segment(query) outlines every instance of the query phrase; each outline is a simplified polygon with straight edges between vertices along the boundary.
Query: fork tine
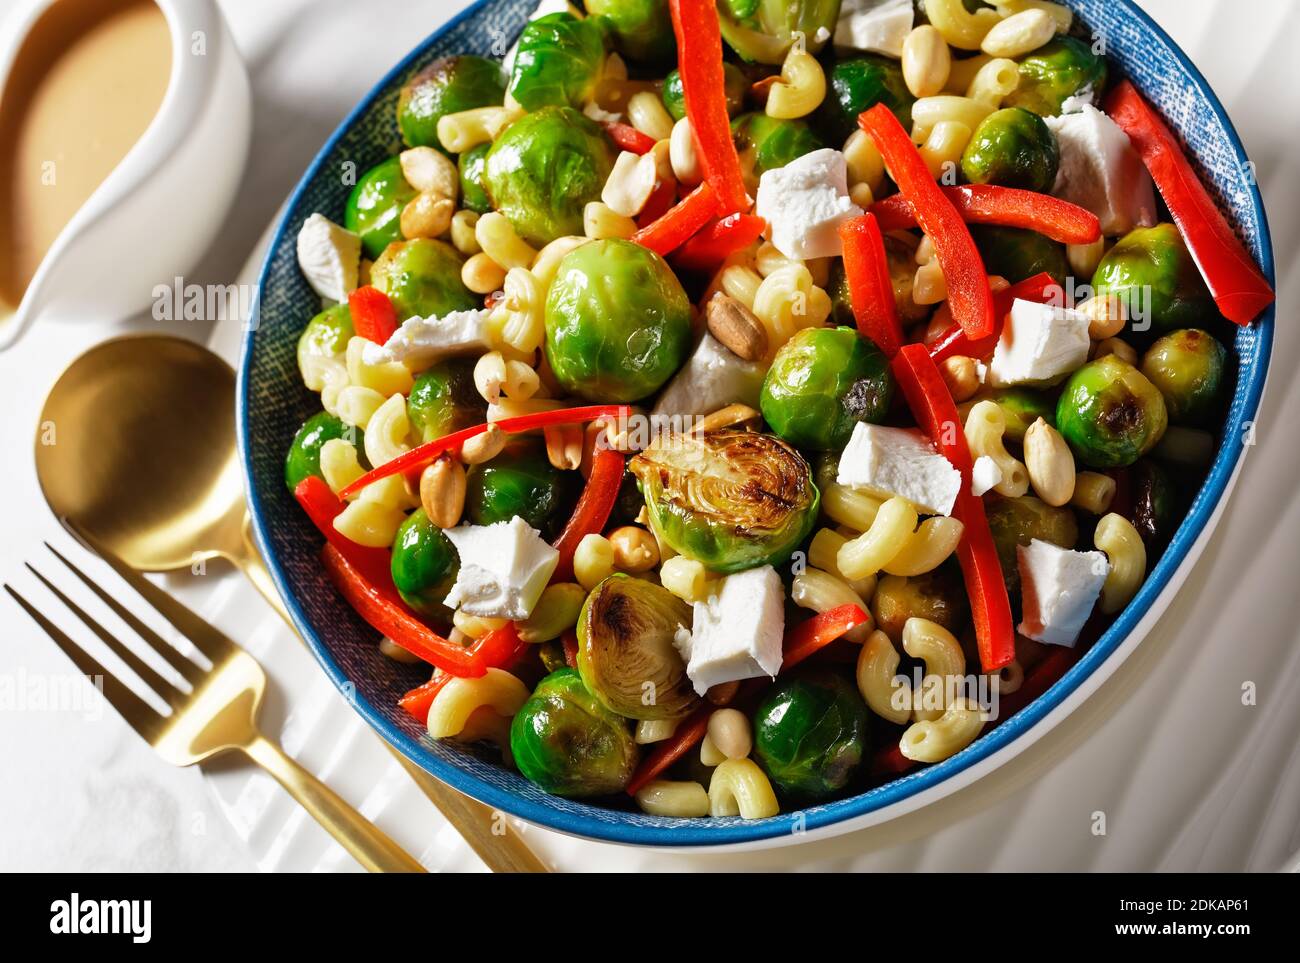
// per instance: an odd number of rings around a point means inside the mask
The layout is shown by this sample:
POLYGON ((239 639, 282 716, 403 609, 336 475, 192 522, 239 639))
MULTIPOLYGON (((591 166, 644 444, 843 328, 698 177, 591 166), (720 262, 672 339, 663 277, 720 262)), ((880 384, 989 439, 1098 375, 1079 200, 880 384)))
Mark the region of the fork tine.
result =
MULTIPOLYGON (((102 692, 119 714, 147 741, 153 742, 160 731, 163 717, 109 672, 52 622, 43 615, 10 585, 6 583, 3 587, 64 653, 84 675, 92 678, 98 676, 102 681, 102 692)), ((72 607, 75 613, 83 615, 78 608, 72 607)))
POLYGON ((174 707, 174 698, 178 691, 176 687, 145 662, 128 646, 120 641, 90 615, 82 610, 51 581, 30 563, 24 562, 25 566, 53 594, 68 608, 76 613, 88 627, 144 681, 147 686, 174 707))
POLYGON ((163 657, 172 667, 195 685, 207 674, 204 670, 160 636, 122 605, 49 543, 45 542, 45 546, 102 601, 138 635, 163 657))

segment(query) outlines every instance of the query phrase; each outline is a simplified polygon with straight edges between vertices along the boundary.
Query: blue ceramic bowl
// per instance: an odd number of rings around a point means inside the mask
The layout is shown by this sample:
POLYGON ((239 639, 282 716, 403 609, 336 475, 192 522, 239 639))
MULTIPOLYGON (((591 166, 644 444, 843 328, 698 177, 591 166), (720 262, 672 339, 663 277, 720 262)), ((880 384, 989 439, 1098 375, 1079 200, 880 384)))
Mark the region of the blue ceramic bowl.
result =
MULTIPOLYGON (((1240 367, 1224 437, 1213 468, 1171 544, 1135 599, 1072 670, 1034 703, 951 759, 854 797, 754 822, 729 818, 667 819, 549 796, 517 774, 449 743, 436 743, 396 705, 399 696, 428 675, 380 655, 374 633, 333 590, 317 561, 321 540, 283 485, 284 453, 300 423, 319 409, 318 398, 303 387, 295 362, 295 341, 318 301, 296 267, 296 228, 314 211, 341 222, 348 190, 338 173, 348 161, 362 171, 390 154, 399 142, 394 108, 403 80, 436 57, 456 53, 499 54, 527 20, 536 0, 480 0, 399 62, 350 114, 320 151, 292 195, 261 272, 251 328, 244 341, 238 383, 238 434, 257 541, 294 619, 325 671, 382 737, 435 776, 483 802, 536 823, 576 835, 632 844, 663 846, 775 843, 804 834, 823 835, 882 821, 953 791, 1006 760, 1060 719, 1123 660, 1176 590, 1217 517, 1243 455, 1243 426, 1255 417, 1264 385, 1273 332, 1272 309, 1256 324, 1238 332, 1235 345, 1240 367)), ((1129 0, 1076 0, 1070 3, 1085 23, 1104 33, 1110 58, 1163 113, 1194 154, 1207 184, 1271 280, 1273 260, 1264 210, 1241 143, 1219 101, 1196 68, 1157 25, 1129 0)))

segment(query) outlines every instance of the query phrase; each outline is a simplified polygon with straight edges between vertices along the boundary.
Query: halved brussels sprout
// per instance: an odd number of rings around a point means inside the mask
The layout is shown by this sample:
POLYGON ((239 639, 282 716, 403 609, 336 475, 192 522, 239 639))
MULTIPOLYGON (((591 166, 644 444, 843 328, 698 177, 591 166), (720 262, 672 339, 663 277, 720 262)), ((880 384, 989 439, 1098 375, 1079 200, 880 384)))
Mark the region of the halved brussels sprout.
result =
POLYGON ((404 178, 399 158, 394 156, 374 166, 361 176, 349 196, 345 206, 344 227, 361 236, 364 255, 372 259, 377 258, 390 243, 401 238, 400 217, 402 210, 417 193, 404 178))
POLYGON ((971 183, 996 185, 1049 193, 1055 181, 1060 159, 1060 152, 1056 136, 1039 115, 1022 108, 1012 107, 998 110, 987 116, 975 130, 962 155, 961 166, 963 176, 971 183))
POLYGON ((421 507, 411 513, 398 529, 392 547, 391 572, 394 583, 403 600, 418 613, 443 623, 450 623, 452 612, 442 603, 457 578, 459 559, 455 547, 442 531, 429 518, 421 507))
POLYGON ((442 116, 472 109, 503 104, 505 89, 505 80, 499 63, 470 54, 440 58, 411 77, 403 87, 397 105, 397 118, 404 142, 410 146, 430 146, 446 151, 437 136, 437 123, 442 116))
POLYGON ((489 525, 499 521, 507 521, 516 515, 547 536, 555 534, 574 502, 579 476, 574 472, 566 472, 552 466, 543 448, 532 439, 520 438, 509 443, 505 449, 491 460, 471 467, 467 470, 466 512, 475 525, 489 525))
POLYGON ((1107 66, 1105 58, 1093 52, 1089 44, 1076 38, 1062 35, 1020 60, 1018 87, 1004 99, 1004 106, 1023 107, 1042 116, 1060 115, 1064 101, 1074 96, 1083 96, 1092 91, 1098 101, 1107 81, 1107 66))
POLYGON ((1005 437, 1018 443, 1022 442, 1027 429, 1040 417, 1054 427, 1056 414, 1056 396, 1054 392, 1020 387, 997 388, 981 388, 972 398, 958 406, 963 422, 974 405, 983 400, 990 400, 996 403, 1003 413, 1006 422, 1005 437))
POLYGON ((538 248, 561 236, 583 235, 583 211, 586 204, 599 199, 613 164, 613 150, 601 126, 570 107, 547 107, 528 114, 511 124, 494 142, 486 157, 485 182, 494 207, 508 219, 522 238, 538 248))
POLYGON ((651 522, 662 539, 680 554, 699 561, 714 572, 729 573, 767 564, 780 565, 804 539, 816 521, 819 497, 809 466, 795 448, 770 435, 726 429, 692 434, 663 433, 654 438, 650 446, 630 460, 629 468, 638 478, 651 522))
POLYGON ((662 387, 684 362, 691 348, 690 302, 675 274, 659 254, 628 240, 609 239, 590 242, 571 251, 561 260, 545 308, 546 355, 556 379, 568 391, 597 402, 631 402, 645 398, 662 387))
POLYGON ((578 667, 585 686, 610 710, 631 719, 675 719, 686 715, 700 703, 686 674, 686 666, 673 644, 676 630, 691 623, 691 607, 661 586, 618 573, 605 579, 592 590, 583 606, 577 622, 578 667))
POLYGON ((909 618, 918 617, 932 621, 955 633, 959 633, 968 613, 969 605, 965 587, 959 572, 950 564, 944 564, 928 573, 912 577, 882 574, 870 604, 873 617, 879 629, 884 632, 897 644, 901 641, 903 629, 909 618))
POLYGON ((1182 329, 1163 336, 1150 347, 1142 358, 1141 371, 1160 391, 1164 398, 1171 422, 1178 424, 1201 424, 1215 414, 1222 401, 1228 352, 1219 341, 1207 332, 1199 329, 1182 329))
POLYGON ((1049 273, 1056 283, 1064 286, 1069 269, 1064 246, 1037 232, 1025 229, 990 225, 971 225, 971 232, 984 263, 986 272, 991 275, 1000 275, 1013 284, 1043 272, 1049 273))
POLYGON ((297 357, 300 371, 306 358, 315 356, 341 358, 345 355, 348 342, 355 333, 349 307, 345 302, 328 308, 314 316, 304 327, 297 344, 297 357))
POLYGON ((799 157, 827 146, 805 121, 772 118, 762 113, 745 113, 735 118, 731 125, 733 140, 737 149, 747 184, 753 187, 765 171, 782 167, 799 157))
POLYGON ((528 112, 547 106, 580 107, 593 93, 602 71, 605 58, 604 28, 599 18, 580 19, 567 12, 555 12, 527 23, 520 35, 509 82, 509 94, 528 112))
POLYGON ((585 7, 590 17, 603 17, 615 46, 624 57, 641 62, 657 62, 672 58, 675 52, 676 44, 667 0, 586 0, 585 7))
POLYGON ((989 499, 986 505, 986 515, 1001 564, 1004 581, 1010 593, 1018 591, 1020 582, 1017 551, 1017 546, 1028 546, 1033 539, 1050 542, 1065 549, 1075 549, 1079 535, 1078 523, 1074 512, 1068 506, 1050 507, 1032 494, 1018 497, 989 499))
POLYGON ((778 436, 803 449, 827 450, 844 448, 857 422, 879 423, 888 412, 894 385, 888 362, 876 346, 851 327, 801 329, 779 349, 763 382, 760 404, 764 418, 778 436))
POLYGON ((878 103, 884 103, 906 128, 910 129, 912 106, 915 100, 907 87, 898 61, 876 54, 864 53, 852 58, 838 61, 828 72, 826 96, 814 116, 818 129, 838 148, 858 127, 858 117, 864 111, 878 103))
POLYGON ((462 206, 481 215, 493 209, 486 188, 486 156, 492 144, 484 142, 458 155, 459 178, 462 206))
POLYGON ((1114 296, 1124 305, 1129 319, 1148 322, 1158 331, 1207 325, 1218 317, 1217 309, 1201 275, 1176 226, 1171 223, 1162 223, 1150 228, 1138 228, 1119 240, 1103 257, 1093 275, 1092 284, 1094 296, 1114 296))
POLYGON ((809 667, 779 680, 756 708, 753 720, 755 757, 778 790, 792 797, 813 800, 825 798, 843 790, 860 768, 865 753, 869 721, 868 708, 854 685, 833 670, 809 667))
POLYGON ((841 0, 721 0, 718 6, 722 34, 728 45, 744 60, 776 65, 782 63, 798 32, 802 32, 808 50, 816 54, 826 42, 818 37, 828 37, 835 29, 841 0))
POLYGON ((588 797, 614 794, 625 788, 635 769, 639 754, 627 721, 612 712, 587 690, 577 670, 564 667, 545 677, 513 719, 510 734, 510 751, 521 774, 550 794, 568 797, 588 797))
POLYGON ((310 476, 323 477, 320 467, 320 449, 329 440, 339 438, 352 442, 357 449, 359 459, 364 459, 364 437, 361 429, 346 425, 337 417, 323 411, 306 420, 295 435, 287 453, 285 465, 285 479, 288 489, 292 492, 302 480, 310 476))
POLYGON ((458 430, 486 421, 487 405, 475 386, 473 374, 475 363, 473 358, 459 357, 436 363, 417 377, 409 394, 407 406, 408 416, 412 428, 422 442, 429 442, 458 430))
MULTIPOLYGON (((749 82, 742 70, 734 64, 727 62, 723 64, 725 92, 728 114, 732 119, 742 111, 749 82)), ((661 93, 662 101, 674 120, 679 120, 686 116, 683 87, 679 70, 675 68, 666 76, 661 93)))
POLYGON ((442 317, 452 312, 480 308, 480 301, 461 281, 462 257, 451 245, 435 239, 417 239, 390 244, 373 264, 371 271, 371 284, 390 298, 400 321, 418 316, 423 318, 442 317))
POLYGON ((1057 405, 1057 428, 1081 461, 1091 468, 1110 468, 1130 465, 1153 448, 1163 435, 1167 426, 1167 411, 1161 392, 1136 368, 1114 355, 1107 355, 1083 366, 1073 373, 1065 385, 1057 405))

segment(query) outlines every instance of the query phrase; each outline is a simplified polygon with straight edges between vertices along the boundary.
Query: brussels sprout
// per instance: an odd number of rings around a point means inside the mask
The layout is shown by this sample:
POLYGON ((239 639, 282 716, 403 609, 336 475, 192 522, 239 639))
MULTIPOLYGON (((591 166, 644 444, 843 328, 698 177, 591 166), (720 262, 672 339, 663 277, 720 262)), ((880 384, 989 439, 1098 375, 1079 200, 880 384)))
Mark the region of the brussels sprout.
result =
POLYGON ((297 344, 297 359, 301 370, 307 358, 315 356, 342 358, 345 354, 348 342, 355 335, 349 307, 345 302, 318 313, 304 327, 297 344))
POLYGON ((553 639, 536 645, 539 659, 546 673, 551 673, 568 666, 563 643, 560 639, 553 639))
POLYGON ((1095 54, 1087 43, 1070 36, 1060 36, 1022 59, 1019 68, 1019 83, 1016 89, 1004 99, 1004 105, 1024 108, 1042 116, 1060 115, 1064 101, 1073 96, 1083 96, 1091 92, 1099 96, 1107 81, 1107 66, 1104 57, 1095 54))
POLYGON ((1050 425, 1055 426, 1056 395, 1051 392, 1020 387, 998 388, 1000 389, 981 388, 976 395, 958 406, 963 422, 972 407, 980 401, 993 400, 1001 410, 1006 421, 1005 438, 1020 443, 1028 429, 1040 416, 1050 425))
POLYGON ((817 38, 834 32, 841 0, 725 0, 718 6, 722 34, 728 45, 744 60, 769 64, 781 64, 794 41, 796 32, 802 32, 808 50, 814 54, 822 48, 824 41, 817 38))
POLYGON ((357 449, 359 458, 363 458, 363 433, 361 429, 345 425, 339 418, 323 411, 306 420, 296 434, 288 450, 285 465, 285 479, 288 489, 292 492, 302 480, 310 476, 323 477, 320 467, 320 450, 327 440, 339 438, 352 442, 357 449))
POLYGON ((1114 296, 1124 305, 1129 318, 1149 322, 1157 330, 1204 326, 1218 316, 1212 297, 1176 226, 1170 223, 1162 223, 1153 227, 1135 229, 1116 243, 1102 258, 1092 278, 1093 296, 1114 296))
POLYGON ((1132 465, 1130 482, 1132 495, 1132 504, 1128 516, 1152 555, 1163 549, 1170 539, 1179 522, 1181 515, 1178 493, 1165 470, 1149 458, 1144 458, 1132 465))
POLYGON ((360 235, 365 256, 373 259, 378 257, 390 243, 401 238, 400 227, 400 215, 405 206, 417 193, 404 178, 398 157, 392 157, 373 167, 361 176, 349 196, 345 208, 344 227, 360 235))
POLYGON ((761 113, 745 113, 734 119, 731 124, 732 134, 748 184, 754 185, 765 171, 782 167, 799 157, 826 146, 820 137, 802 120, 776 119, 761 113))
POLYGON ((629 240, 608 239, 586 243, 563 257, 547 297, 545 312, 546 355, 556 379, 568 391, 597 402, 633 402, 657 391, 683 364, 691 348, 690 302, 674 273, 659 255, 629 240))
POLYGON ((409 394, 407 406, 409 422, 422 442, 429 442, 463 428, 482 423, 486 420, 486 404, 475 386, 473 374, 475 363, 473 359, 461 357, 438 362, 417 377, 409 394))
POLYGON ((854 685, 835 672, 821 668, 806 668, 778 681, 753 712, 754 755, 779 791, 790 796, 812 800, 831 796, 845 788, 862 764, 868 731, 868 708, 854 685))
POLYGON ((682 659, 674 645, 674 635, 679 628, 690 623, 691 607, 661 586, 618 573, 605 579, 592 590, 583 606, 577 622, 578 667, 585 686, 610 710, 631 719, 674 719, 686 715, 699 704, 682 659))
POLYGON ((517 516, 547 536, 555 534, 574 502, 576 483, 581 480, 576 473, 563 471, 552 466, 541 446, 528 439, 520 439, 507 445, 506 449, 489 461, 470 467, 467 472, 466 493, 466 511, 475 525, 487 525, 517 516))
POLYGON ((987 116, 976 129, 963 153, 961 160, 962 174, 968 182, 979 184, 992 184, 1046 193, 1050 191, 1055 181, 1060 159, 1059 146, 1055 135, 1039 115, 1025 109, 1013 107, 998 110, 987 116))
POLYGON ((430 146, 446 151, 437 136, 437 123, 442 116, 472 109, 503 104, 505 81, 500 64, 472 54, 440 58, 411 77, 403 87, 397 104, 397 120, 404 142, 410 146, 430 146))
MULTIPOLYGON (((914 275, 916 271, 915 254, 916 244, 910 245, 893 236, 885 235, 884 243, 896 307, 904 324, 925 320, 930 316, 932 307, 928 305, 917 305, 912 295, 914 275)), ((838 325, 857 326, 841 257, 832 260, 826 289, 832 304, 831 321, 838 325)))
POLYGON ((465 287, 461 279, 463 260, 459 253, 447 243, 431 238, 392 243, 374 263, 371 270, 371 284, 390 297, 400 321, 416 316, 424 318, 442 317, 451 312, 480 308, 479 299, 465 287))
POLYGON ((1206 331, 1197 329, 1182 329, 1160 337, 1146 352, 1141 363, 1141 371, 1160 391, 1165 401, 1170 421, 1176 424, 1199 424, 1211 417, 1222 402, 1228 353, 1220 342, 1206 331))
POLYGON ((520 35, 509 82, 509 94, 528 112, 547 106, 580 106, 592 96, 602 71, 605 57, 604 32, 601 19, 595 18, 580 19, 567 12, 555 12, 529 22, 520 35))
POLYGON ((644 501, 640 492, 635 476, 625 471, 607 526, 611 529, 622 525, 633 524, 644 508, 644 501))
POLYGON ((906 128, 911 128, 911 112, 914 99, 904 81, 899 63, 888 57, 872 54, 864 54, 837 62, 829 72, 826 96, 814 116, 816 125, 826 138, 839 146, 858 128, 858 117, 862 112, 878 103, 884 103, 906 128))
POLYGON ((586 0, 585 7, 590 17, 603 17, 614 44, 622 55, 635 61, 656 62, 671 59, 675 53, 676 43, 667 0, 586 0))
POLYGON ((459 155, 458 166, 462 207, 481 214, 486 213, 493 208, 487 192, 485 175, 486 171, 486 156, 492 144, 484 143, 475 146, 459 155))
MULTIPOLYGON (((743 108, 746 93, 749 83, 744 73, 734 64, 728 62, 723 64, 724 76, 724 84, 728 114, 732 118, 736 117, 743 108)), ((665 79, 661 94, 664 105, 674 120, 679 120, 686 116, 683 88, 679 70, 674 68, 665 79)))
POLYGON ((988 225, 971 225, 971 231, 988 274, 1001 275, 1013 284, 1043 272, 1049 273, 1055 282, 1063 286, 1069 269, 1064 246, 1039 233, 1025 229, 988 225))
POLYGON ((577 670, 565 667, 545 676, 511 722, 510 751, 519 770, 525 777, 549 793, 569 797, 605 796, 621 791, 630 780, 638 760, 638 750, 627 722, 606 708, 587 690, 577 670))
POLYGON ((1164 434, 1167 424, 1167 412, 1161 392, 1136 368, 1114 355, 1107 355, 1083 366, 1073 373, 1065 385, 1057 405, 1056 426, 1081 462, 1094 469, 1128 466, 1152 449, 1164 434))
POLYGON ((599 199, 613 164, 613 152, 608 139, 597 123, 568 107, 548 107, 529 114, 510 125, 493 144, 486 157, 485 182, 494 207, 509 219, 519 235, 538 248, 561 236, 583 235, 583 210, 586 204, 599 199))
POLYGON ((398 529, 392 547, 391 570, 393 581, 402 599, 418 613, 445 623, 450 622, 452 612, 442 604, 457 577, 459 559, 455 548, 440 528, 433 524, 421 507, 411 513, 398 529))
POLYGON ((888 362, 876 346, 851 327, 801 329, 779 349, 763 382, 760 404, 763 416, 777 435, 802 449, 835 450, 844 448, 857 421, 879 423, 888 412, 894 385, 888 362))
POLYGON ((1077 519, 1073 511, 1066 506, 1052 507, 1030 494, 1021 497, 990 499, 986 506, 986 515, 1001 564, 1004 581, 1009 591, 1018 592, 1020 582, 1017 553, 1017 545, 1026 546, 1034 539, 1046 541, 1067 549, 1073 549, 1077 543, 1079 534, 1077 519))
POLYGON ((876 591, 871 601, 871 611, 878 627, 896 643, 901 642, 903 627, 909 618, 918 617, 935 622, 956 633, 967 616, 968 600, 960 574, 949 564, 944 564, 928 573, 913 577, 882 575, 878 581, 876 591))
POLYGON ((700 562, 715 572, 726 573, 784 561, 808 534, 816 520, 820 497, 808 465, 795 448, 770 435, 726 429, 698 434, 659 434, 644 451, 632 458, 628 468, 638 477, 652 525, 661 538, 677 552, 700 562))

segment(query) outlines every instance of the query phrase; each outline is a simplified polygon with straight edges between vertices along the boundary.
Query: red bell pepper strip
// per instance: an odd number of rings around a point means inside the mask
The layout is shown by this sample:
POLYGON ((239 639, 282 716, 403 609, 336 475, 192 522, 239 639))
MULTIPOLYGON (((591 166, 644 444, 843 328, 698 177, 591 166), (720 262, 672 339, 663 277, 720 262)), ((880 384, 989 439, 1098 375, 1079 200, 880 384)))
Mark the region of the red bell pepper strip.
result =
MULTIPOLYGON (((992 224, 1030 229, 1064 244, 1089 244, 1101 237, 1098 217, 1080 206, 1049 195, 1027 190, 991 185, 942 186, 942 193, 951 201, 966 223, 992 224)), ((878 218, 882 232, 917 227, 911 202, 903 194, 895 194, 873 204, 869 211, 878 218)))
POLYGON ((937 364, 949 357, 959 355, 975 358, 985 358, 996 349, 1005 317, 1016 299, 1027 300, 1042 304, 1054 303, 1060 305, 1064 304, 1064 292, 1059 284, 1045 271, 994 293, 995 329, 988 337, 974 340, 969 339, 959 325, 955 324, 945 331, 929 348, 931 357, 937 364))
POLYGON ((872 759, 871 776, 892 776, 899 775, 916 765, 916 762, 903 755, 899 746, 895 744, 883 748, 877 751, 872 759))
POLYGON ((388 296, 373 286, 368 285, 357 288, 348 295, 348 304, 354 328, 356 334, 376 344, 385 344, 398 327, 396 310, 388 296))
POLYGON ((391 585, 391 553, 388 549, 363 546, 349 539, 334 527, 333 520, 345 509, 345 504, 333 492, 321 477, 313 475, 303 479, 295 488, 293 496, 327 541, 346 557, 351 564, 372 584, 391 585))
MULTIPOLYGON (((445 452, 456 450, 466 441, 488 429, 489 423, 469 427, 416 447, 366 474, 340 491, 339 496, 343 498, 349 497, 374 482, 393 475, 419 471, 434 461, 445 452)), ((492 423, 506 433, 519 433, 549 426, 586 422, 605 417, 614 418, 626 418, 631 412, 630 406, 615 404, 585 406, 542 412, 502 419, 492 423)))
POLYGON ((1237 325, 1247 325, 1275 300, 1274 290, 1233 231, 1165 123, 1128 80, 1120 82, 1107 98, 1106 113, 1125 131, 1142 158, 1164 200, 1222 314, 1237 325))
POLYGON ((639 230, 633 235, 632 240, 664 256, 682 245, 705 226, 718 213, 715 193, 706 181, 694 190, 651 224, 639 230))
POLYGON ((982 669, 986 672, 996 671, 1014 660, 1014 631, 1009 601, 998 557, 981 499, 971 494, 972 459, 956 406, 937 367, 923 344, 909 344, 900 349, 891 366, 895 377, 919 426, 962 475, 962 483, 952 514, 965 526, 958 553, 971 605, 982 669))
POLYGON ((624 791, 633 796, 699 743, 705 736, 711 714, 717 707, 705 701, 678 726, 670 738, 659 743, 643 758, 624 791))
POLYGON ((970 232, 960 214, 935 181, 909 135, 886 105, 878 104, 860 115, 859 124, 871 137, 901 192, 910 202, 918 224, 931 239, 948 287, 948 303, 954 318, 971 338, 984 337, 993 331, 995 323, 991 294, 982 260, 970 232))
POLYGON ((852 308, 860 333, 871 340, 891 360, 903 343, 903 334, 895 300, 888 262, 880 229, 874 216, 869 213, 842 222, 838 228, 843 247, 843 265, 852 308))
MULTIPOLYGON (((520 638, 515 623, 509 623, 490 632, 468 649, 486 668, 512 669, 528 652, 531 647, 520 638)), ((398 705, 423 724, 427 724, 429 711, 436 696, 449 681, 457 677, 443 671, 422 685, 405 693, 398 701, 398 705)))
POLYGON ((439 673, 427 682, 405 693, 398 701, 398 705, 423 725, 427 725, 429 711, 437 695, 454 676, 446 673, 439 673))
POLYGON ((756 215, 733 213, 708 225, 697 233, 678 249, 672 258, 673 265, 680 270, 692 270, 708 272, 715 271, 729 255, 748 246, 758 240, 766 226, 766 221, 756 215))
POLYGON ((726 101, 722 42, 718 12, 714 0, 670 0, 669 5, 677 42, 678 66, 681 78, 686 115, 689 119, 706 180, 712 187, 721 214, 749 211, 751 203, 745 188, 739 157, 732 136, 726 101))
POLYGON ((866 621, 867 616, 861 607, 850 603, 833 608, 803 621, 788 632, 784 641, 781 671, 786 671, 796 666, 852 629, 866 621))
POLYGON ((655 187, 643 208, 636 218, 636 223, 639 230, 652 224, 669 211, 677 200, 677 184, 673 179, 667 180, 657 180, 655 187))
POLYGON ((654 148, 656 142, 654 138, 631 126, 620 122, 603 122, 602 125, 612 141, 621 149, 639 155, 644 155, 654 148))
POLYGON ((573 512, 560 535, 552 545, 560 552, 557 566, 551 578, 551 582, 567 582, 573 579, 573 558, 578 544, 588 534, 598 534, 604 529, 617 499, 624 475, 624 455, 608 446, 598 446, 594 454, 590 476, 573 512))

